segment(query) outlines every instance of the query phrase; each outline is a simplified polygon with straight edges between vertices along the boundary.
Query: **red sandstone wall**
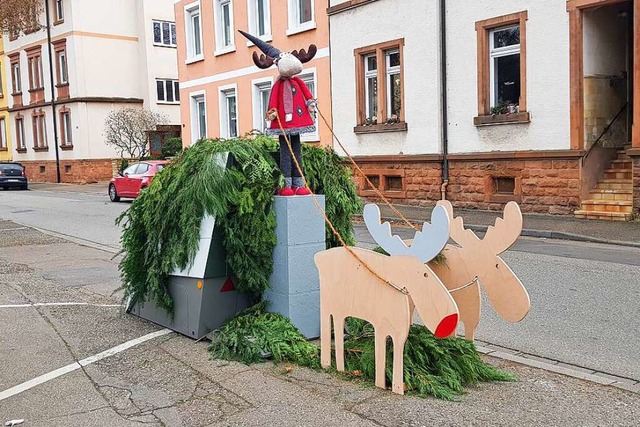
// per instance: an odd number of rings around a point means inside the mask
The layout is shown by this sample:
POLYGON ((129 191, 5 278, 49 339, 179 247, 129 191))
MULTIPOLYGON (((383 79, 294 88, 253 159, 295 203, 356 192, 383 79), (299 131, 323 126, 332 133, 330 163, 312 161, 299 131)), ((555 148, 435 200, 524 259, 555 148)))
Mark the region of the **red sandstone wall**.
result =
MULTIPOLYGON (((118 160, 104 159, 98 159, 94 160, 60 160, 61 181, 64 183, 85 183, 107 181, 113 177, 114 173, 114 165, 117 171, 118 160)), ((30 182, 56 182, 56 165, 55 161, 21 161, 25 168, 27 177, 30 182), (44 172, 41 170, 44 166, 44 172)))
MULTIPOLYGON (((489 210, 501 210, 506 202, 513 200, 517 201, 524 212, 532 212, 554 214, 572 214, 580 205, 580 160, 530 160, 480 160, 476 161, 454 160, 449 161, 449 183, 446 196, 456 207, 489 210), (514 177, 515 187, 513 195, 495 194, 494 177, 514 177)), ((441 197, 441 165, 438 161, 423 162, 381 161, 369 162, 360 159, 359 166, 369 175, 380 176, 381 183, 379 188, 392 203, 425 206, 433 206, 441 197), (403 191, 385 191, 383 181, 386 174, 403 176, 403 191)), ((374 192, 364 190, 364 181, 355 170, 354 177, 358 186, 360 195, 366 199, 380 201, 374 192)))

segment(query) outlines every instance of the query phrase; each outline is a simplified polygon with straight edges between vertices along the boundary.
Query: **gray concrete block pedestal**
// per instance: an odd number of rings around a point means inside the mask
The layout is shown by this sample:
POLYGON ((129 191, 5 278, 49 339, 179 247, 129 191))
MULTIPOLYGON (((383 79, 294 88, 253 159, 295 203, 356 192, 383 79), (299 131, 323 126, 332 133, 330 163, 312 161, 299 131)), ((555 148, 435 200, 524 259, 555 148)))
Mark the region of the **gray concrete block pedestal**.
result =
MULTIPOLYGON (((270 289, 264 293, 264 299, 269 301, 268 311, 279 313, 290 318, 293 324, 309 339, 320 337, 320 300, 318 272, 314 262, 315 254, 326 249, 324 219, 313 200, 312 196, 295 196, 287 197, 275 196, 274 207, 277 223, 276 229, 277 243, 273 255, 274 271, 270 280, 270 289)), ((324 210, 326 198, 322 195, 316 195, 317 200, 324 210)))

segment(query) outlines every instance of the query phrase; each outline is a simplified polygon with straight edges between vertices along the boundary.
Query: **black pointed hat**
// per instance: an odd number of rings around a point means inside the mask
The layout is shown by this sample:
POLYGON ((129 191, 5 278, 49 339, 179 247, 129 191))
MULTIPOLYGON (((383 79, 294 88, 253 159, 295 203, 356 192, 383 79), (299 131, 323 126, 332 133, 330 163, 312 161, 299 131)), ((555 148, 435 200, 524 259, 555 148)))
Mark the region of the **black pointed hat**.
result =
POLYGON ((241 34, 253 43, 266 55, 272 58, 276 59, 280 55, 281 51, 272 45, 265 42, 261 39, 252 35, 241 30, 238 30, 241 34))

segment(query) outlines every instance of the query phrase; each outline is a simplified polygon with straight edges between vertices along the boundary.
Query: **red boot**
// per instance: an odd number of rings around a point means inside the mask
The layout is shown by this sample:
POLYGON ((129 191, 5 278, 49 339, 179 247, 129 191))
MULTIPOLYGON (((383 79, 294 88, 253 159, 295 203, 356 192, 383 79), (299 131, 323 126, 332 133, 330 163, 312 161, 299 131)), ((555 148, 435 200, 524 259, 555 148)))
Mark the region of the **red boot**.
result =
POLYGON ((295 195, 301 196, 310 195, 311 193, 311 192, 308 188, 304 187, 299 187, 295 189, 295 195))
POLYGON ((278 191, 278 195, 283 196, 291 196, 295 195, 295 191, 290 187, 284 187, 278 191))

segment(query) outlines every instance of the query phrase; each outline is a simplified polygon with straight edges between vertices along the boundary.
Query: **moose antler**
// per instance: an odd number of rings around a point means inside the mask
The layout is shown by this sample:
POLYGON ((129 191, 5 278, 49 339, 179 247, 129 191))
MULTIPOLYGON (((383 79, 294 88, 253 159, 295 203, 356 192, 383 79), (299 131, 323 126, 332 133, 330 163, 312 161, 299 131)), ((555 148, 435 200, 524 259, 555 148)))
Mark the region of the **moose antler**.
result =
POLYGON ((479 242, 479 239, 473 231, 464 228, 464 222, 462 217, 454 217, 452 204, 447 200, 441 200, 437 202, 437 206, 443 207, 447 213, 451 225, 450 230, 452 240, 462 247, 469 246, 479 242))
POLYGON ((483 241, 490 249, 494 254, 498 255, 507 250, 517 239, 520 235, 522 230, 523 222, 522 214, 518 205, 516 202, 511 201, 505 206, 504 211, 503 218, 497 218, 494 226, 488 228, 483 241))
POLYGON ((313 44, 310 44, 308 52, 303 49, 299 51, 295 50, 290 53, 297 58, 302 62, 300 63, 304 63, 308 62, 313 59, 317 52, 317 46, 313 44))
POLYGON ((374 239, 385 251, 391 255, 408 255, 417 258, 423 263, 427 263, 437 256, 445 246, 449 237, 449 218, 445 209, 441 207, 437 207, 432 211, 431 220, 431 224, 424 221, 422 231, 417 231, 410 247, 408 247, 400 237, 391 233, 391 225, 387 222, 381 223, 381 216, 379 207, 374 204, 367 204, 364 209, 363 216, 367 228, 374 239))
POLYGON ((256 66, 262 69, 266 69, 270 67, 274 64, 274 59, 270 57, 263 54, 262 53, 259 57, 257 53, 257 52, 254 51, 252 57, 254 62, 256 66))

